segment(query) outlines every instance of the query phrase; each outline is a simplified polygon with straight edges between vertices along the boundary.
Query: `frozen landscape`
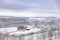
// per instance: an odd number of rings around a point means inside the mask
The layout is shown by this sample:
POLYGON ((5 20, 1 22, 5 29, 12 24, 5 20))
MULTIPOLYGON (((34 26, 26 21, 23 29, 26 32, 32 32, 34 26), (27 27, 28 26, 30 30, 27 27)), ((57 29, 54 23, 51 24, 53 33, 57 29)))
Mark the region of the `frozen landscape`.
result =
POLYGON ((0 16, 0 40, 60 40, 60 18, 56 17, 19 17, 5 16, 0 16))

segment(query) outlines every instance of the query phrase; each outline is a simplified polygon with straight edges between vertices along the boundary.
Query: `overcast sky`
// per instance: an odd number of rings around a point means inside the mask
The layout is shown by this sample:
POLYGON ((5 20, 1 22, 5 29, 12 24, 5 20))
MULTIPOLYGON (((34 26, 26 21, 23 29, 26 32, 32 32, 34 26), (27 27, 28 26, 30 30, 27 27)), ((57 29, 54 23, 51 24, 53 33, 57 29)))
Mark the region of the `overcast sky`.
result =
POLYGON ((58 16, 59 18, 60 14, 60 0, 0 0, 0 15, 14 16, 22 16, 26 17, 24 16, 30 17, 34 17, 47 16, 58 16))

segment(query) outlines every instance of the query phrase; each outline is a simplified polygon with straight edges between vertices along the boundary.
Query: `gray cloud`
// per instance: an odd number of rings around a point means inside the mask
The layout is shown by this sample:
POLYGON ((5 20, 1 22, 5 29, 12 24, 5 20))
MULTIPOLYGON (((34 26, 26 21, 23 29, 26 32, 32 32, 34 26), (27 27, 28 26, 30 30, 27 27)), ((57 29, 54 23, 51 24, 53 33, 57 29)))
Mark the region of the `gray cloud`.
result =
MULTIPOLYGON (((54 12, 60 12, 55 10, 59 10, 58 6, 55 2, 55 0, 3 0, 4 1, 0 3, 4 4, 0 6, 4 7, 3 8, 9 9, 18 10, 22 11, 27 10, 35 12, 44 13, 42 12, 48 13, 52 13, 50 12, 54 13, 52 12, 56 13, 54 12)), ((0 0, 1 1, 3 1, 1 0, 0 0)))

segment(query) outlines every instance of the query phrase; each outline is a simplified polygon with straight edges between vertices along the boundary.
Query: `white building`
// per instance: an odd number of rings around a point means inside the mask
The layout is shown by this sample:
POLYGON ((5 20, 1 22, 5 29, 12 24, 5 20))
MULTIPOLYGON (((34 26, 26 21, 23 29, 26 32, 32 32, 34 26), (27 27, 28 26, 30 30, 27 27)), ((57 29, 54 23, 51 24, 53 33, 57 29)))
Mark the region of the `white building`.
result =
POLYGON ((8 27, 6 28, 0 28, 0 32, 3 33, 12 32, 17 31, 17 27, 8 27))

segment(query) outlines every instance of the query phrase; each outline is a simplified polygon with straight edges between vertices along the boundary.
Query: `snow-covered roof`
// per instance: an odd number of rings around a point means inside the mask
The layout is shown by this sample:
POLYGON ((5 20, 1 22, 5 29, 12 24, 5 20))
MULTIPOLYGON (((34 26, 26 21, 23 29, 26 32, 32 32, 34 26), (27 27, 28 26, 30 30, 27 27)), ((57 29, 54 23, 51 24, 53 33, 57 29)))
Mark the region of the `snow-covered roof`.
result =
POLYGON ((7 33, 12 32, 17 30, 17 27, 10 27, 6 28, 0 28, 0 32, 3 33, 7 33))

